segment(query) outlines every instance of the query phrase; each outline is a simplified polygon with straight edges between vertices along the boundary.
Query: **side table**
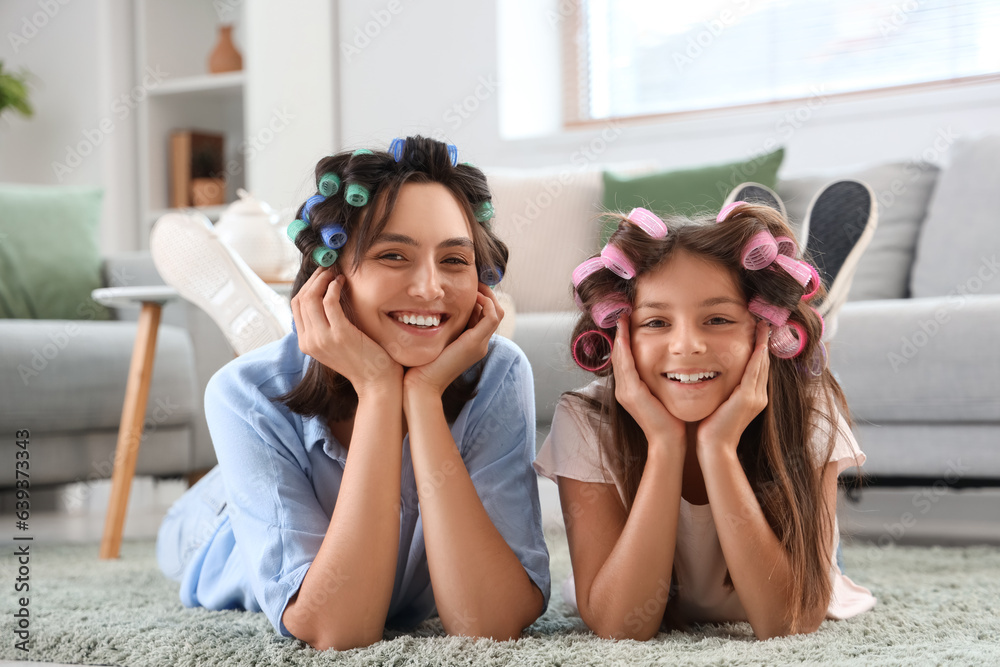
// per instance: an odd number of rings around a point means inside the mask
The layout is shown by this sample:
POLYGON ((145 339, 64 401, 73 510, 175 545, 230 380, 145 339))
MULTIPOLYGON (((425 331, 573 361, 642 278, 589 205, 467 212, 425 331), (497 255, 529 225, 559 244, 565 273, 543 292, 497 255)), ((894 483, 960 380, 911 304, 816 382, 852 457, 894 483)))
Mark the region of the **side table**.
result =
MULTIPOLYGON (((141 309, 129 370, 112 474, 112 483, 100 550, 100 559, 114 559, 119 557, 126 511, 144 426, 145 411, 152 377, 158 329, 163 305, 182 297, 174 287, 156 286, 113 287, 93 290, 92 299, 108 307, 126 307, 140 305, 141 309)), ((292 286, 292 282, 274 282, 267 285, 288 299, 292 286)))
POLYGON ((100 550, 100 559, 114 559, 119 557, 126 511, 142 435, 146 408, 153 370, 157 335, 163 305, 180 297, 177 290, 169 286, 104 287, 93 291, 92 299, 106 306, 117 307, 141 305, 135 342, 129 368, 122 414, 117 440, 109 502, 100 550))

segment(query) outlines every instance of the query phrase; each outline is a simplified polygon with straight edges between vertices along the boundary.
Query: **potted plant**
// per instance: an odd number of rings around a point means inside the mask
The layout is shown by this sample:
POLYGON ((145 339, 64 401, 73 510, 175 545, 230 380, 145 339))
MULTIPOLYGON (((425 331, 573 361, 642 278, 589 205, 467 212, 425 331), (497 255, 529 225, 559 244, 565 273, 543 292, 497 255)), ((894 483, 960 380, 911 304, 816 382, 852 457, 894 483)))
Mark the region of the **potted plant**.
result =
POLYGON ((29 90, 27 86, 28 74, 23 71, 19 73, 4 71, 3 62, 0 60, 0 116, 9 108, 27 117, 31 117, 34 111, 28 99, 29 90))

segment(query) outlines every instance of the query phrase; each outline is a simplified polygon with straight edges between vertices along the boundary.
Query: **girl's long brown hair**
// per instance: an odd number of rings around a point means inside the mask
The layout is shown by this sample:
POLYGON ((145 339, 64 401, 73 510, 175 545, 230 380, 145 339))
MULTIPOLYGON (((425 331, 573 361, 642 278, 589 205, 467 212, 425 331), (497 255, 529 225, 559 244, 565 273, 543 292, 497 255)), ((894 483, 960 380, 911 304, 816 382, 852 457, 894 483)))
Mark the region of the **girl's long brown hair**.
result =
MULTIPOLYGON (((792 575, 788 596, 792 603, 790 625, 795 633, 804 611, 828 602, 831 592, 829 544, 822 539, 832 528, 834 518, 825 511, 823 488, 825 464, 836 441, 837 424, 829 409, 836 405, 847 420, 850 416, 842 390, 824 363, 818 376, 809 370, 810 362, 824 351, 819 350, 822 326, 819 316, 802 297, 805 289, 781 268, 748 271, 741 266, 741 249, 758 231, 767 229, 774 237, 795 237, 782 216, 771 207, 747 204, 738 206, 722 223, 713 219, 666 218, 669 234, 656 240, 618 215, 619 226, 608 241, 618 246, 636 267, 636 278, 624 281, 609 270, 598 270, 579 284, 577 293, 585 308, 574 329, 571 341, 584 331, 601 329, 590 316, 590 307, 620 293, 634 306, 636 280, 669 260, 673 253, 681 250, 716 263, 732 273, 747 300, 755 295, 791 311, 790 319, 804 326, 808 339, 804 351, 794 359, 771 358, 766 407, 742 433, 737 455, 767 520, 789 556, 792 575), (829 436, 821 461, 817 462, 809 444, 825 420, 829 436)), ((595 374, 607 379, 596 398, 570 391, 587 405, 601 439, 604 463, 623 488, 627 511, 631 510, 647 458, 647 439, 635 420, 615 399, 615 381, 611 364, 595 374)), ((821 288, 809 301, 821 300, 826 292, 821 288)), ((614 340, 614 328, 602 329, 614 340)))
MULTIPOLYGON (((339 191, 311 208, 308 227, 298 234, 294 242, 302 254, 301 264, 291 292, 294 297, 319 266, 312 257, 313 250, 325 246, 318 230, 329 224, 340 224, 348 234, 348 241, 337 261, 331 267, 335 276, 343 272, 348 257, 352 257, 352 269, 356 269, 384 228, 395 206, 400 188, 406 183, 439 183, 451 192, 463 209, 472 233, 477 274, 490 267, 505 272, 508 255, 507 247, 492 231, 488 222, 477 222, 476 208, 484 202, 492 202, 485 174, 468 162, 452 166, 447 144, 415 135, 407 138, 399 162, 388 151, 344 152, 321 159, 314 170, 317 189, 324 174, 335 173, 341 180, 339 191), (352 182, 364 186, 369 192, 368 203, 361 207, 352 206, 345 200, 345 191, 352 182)), ((296 387, 276 399, 298 414, 323 418, 328 428, 332 423, 352 418, 357 409, 358 397, 350 381, 312 358, 304 376, 296 387)), ((467 401, 473 397, 481 374, 481 364, 474 373, 461 376, 446 389, 442 397, 447 421, 454 421, 467 401)), ((342 298, 345 314, 353 321, 347 302, 342 298)), ((303 220, 304 203, 295 216, 303 220)))

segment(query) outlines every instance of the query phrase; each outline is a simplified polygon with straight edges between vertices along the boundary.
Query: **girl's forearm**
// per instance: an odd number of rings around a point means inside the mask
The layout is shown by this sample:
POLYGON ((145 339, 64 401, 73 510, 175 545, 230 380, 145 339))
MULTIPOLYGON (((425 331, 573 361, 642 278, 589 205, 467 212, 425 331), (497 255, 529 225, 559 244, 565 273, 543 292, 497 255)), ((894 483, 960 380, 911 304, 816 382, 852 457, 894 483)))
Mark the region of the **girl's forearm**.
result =
POLYGON ((381 639, 393 589, 398 553, 402 426, 401 412, 402 390, 389 388, 362 397, 359 401, 345 468, 334 511, 323 542, 296 595, 289 603, 283 615, 284 624, 293 635, 320 650, 333 647, 339 650, 369 645, 381 639))
POLYGON ((651 446, 632 508, 614 548, 595 576, 588 591, 576 590, 581 617, 594 632, 605 638, 628 638, 644 640, 655 636, 659 629, 669 596, 683 479, 684 453, 682 448, 664 448, 651 446))
POLYGON ((448 634, 489 637, 499 640, 515 638, 540 615, 543 604, 542 593, 532 581, 516 555, 493 524, 478 496, 446 421, 440 396, 427 392, 410 391, 404 398, 411 454, 417 486, 429 568, 438 613, 448 634))
MULTIPOLYGON (((788 594, 791 570, 789 556, 770 526, 737 457, 735 449, 701 448, 698 453, 712 512, 727 566, 735 588, 755 634, 761 639, 790 634, 790 610, 793 603, 788 594)), ((825 606, 804 618, 804 628, 808 631, 819 625, 825 614, 825 606)))

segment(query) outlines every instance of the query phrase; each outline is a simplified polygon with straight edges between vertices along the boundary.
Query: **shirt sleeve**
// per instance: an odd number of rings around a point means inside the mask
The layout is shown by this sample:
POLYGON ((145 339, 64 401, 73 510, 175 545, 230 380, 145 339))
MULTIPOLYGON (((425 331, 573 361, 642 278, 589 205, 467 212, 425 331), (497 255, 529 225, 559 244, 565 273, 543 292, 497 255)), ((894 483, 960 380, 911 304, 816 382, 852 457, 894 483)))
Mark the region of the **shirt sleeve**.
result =
POLYGON ((536 477, 531 466, 535 437, 534 389, 530 365, 523 353, 511 343, 502 340, 498 363, 484 370, 469 418, 469 426, 463 435, 460 451, 480 500, 495 527, 518 558, 530 578, 542 592, 546 609, 550 595, 549 557, 543 533, 536 477))
POLYGON ((258 386, 240 379, 238 373, 221 371, 212 378, 206 390, 206 416, 227 490, 230 520, 252 590, 261 608, 281 635, 292 636, 281 619, 288 602, 297 591, 323 540, 330 521, 317 499, 308 472, 309 466, 302 440, 301 421, 264 395, 258 386))
POLYGON ((810 443, 813 460, 817 467, 833 462, 837 463, 837 474, 852 467, 861 467, 866 460, 866 456, 860 448, 850 426, 839 409, 825 400, 821 400, 819 405, 822 412, 815 417, 812 438, 810 443), (835 430, 834 445, 828 456, 826 455, 832 430, 835 430))
POLYGON ((613 476, 602 463, 600 443, 587 407, 579 397, 563 395, 556 406, 550 431, 538 453, 533 465, 538 473, 554 481, 560 476, 586 482, 615 483, 613 476))

